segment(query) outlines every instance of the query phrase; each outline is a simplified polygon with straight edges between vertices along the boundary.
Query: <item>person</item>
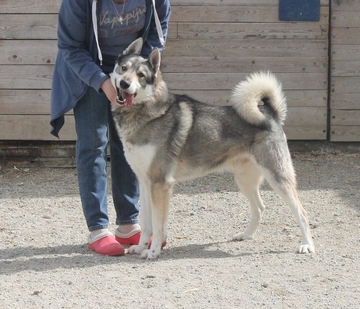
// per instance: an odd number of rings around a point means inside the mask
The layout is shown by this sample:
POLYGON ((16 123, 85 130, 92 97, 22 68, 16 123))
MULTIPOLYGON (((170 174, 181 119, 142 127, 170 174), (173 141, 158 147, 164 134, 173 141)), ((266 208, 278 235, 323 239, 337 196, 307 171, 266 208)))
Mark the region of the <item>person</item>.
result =
POLYGON ((73 109, 74 113, 77 138, 76 145, 76 163, 80 196, 84 214, 89 231, 88 244, 90 249, 100 254, 116 256, 125 254, 123 245, 138 244, 141 231, 138 221, 139 207, 139 190, 137 178, 125 160, 123 148, 117 133, 111 113, 111 103, 116 103, 116 91, 110 82, 109 75, 113 70, 117 57, 135 38, 142 37, 145 42, 140 56, 147 57, 155 46, 162 50, 166 41, 171 10, 169 0, 63 0, 58 15, 58 51, 53 76, 51 98, 51 133, 58 138, 60 129, 64 124, 64 114, 73 109), (112 193, 116 214, 116 227, 115 235, 109 231, 109 219, 107 205, 107 146, 108 142, 110 146, 110 154, 112 193))

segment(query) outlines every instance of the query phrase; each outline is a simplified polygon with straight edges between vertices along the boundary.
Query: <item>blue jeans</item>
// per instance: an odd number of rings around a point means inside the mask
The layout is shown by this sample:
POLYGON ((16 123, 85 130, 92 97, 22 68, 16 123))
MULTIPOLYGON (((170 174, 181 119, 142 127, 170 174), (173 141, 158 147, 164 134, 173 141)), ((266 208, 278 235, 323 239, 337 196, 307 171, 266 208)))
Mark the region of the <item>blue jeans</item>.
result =
POLYGON ((109 224, 107 201, 107 173, 106 169, 107 161, 107 144, 110 143, 110 156, 112 188, 112 193, 116 214, 116 224, 120 225, 127 224, 134 224, 138 222, 139 204, 139 188, 137 178, 125 159, 123 147, 116 131, 114 121, 111 114, 110 103, 104 93, 99 93, 94 89, 89 87, 86 93, 74 108, 75 124, 77 136, 76 149, 77 173, 81 200, 84 214, 89 231, 108 228, 109 224))

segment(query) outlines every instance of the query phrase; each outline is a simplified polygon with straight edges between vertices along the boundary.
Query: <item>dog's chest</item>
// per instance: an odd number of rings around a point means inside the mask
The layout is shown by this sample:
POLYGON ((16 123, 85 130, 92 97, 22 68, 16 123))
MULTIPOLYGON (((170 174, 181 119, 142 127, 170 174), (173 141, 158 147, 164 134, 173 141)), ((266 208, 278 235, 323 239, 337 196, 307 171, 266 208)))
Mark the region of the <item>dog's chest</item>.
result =
POLYGON ((129 164, 137 175, 139 178, 140 174, 146 174, 150 167, 154 157, 156 153, 156 146, 149 144, 139 145, 135 145, 129 142, 124 142, 124 148, 125 156, 129 164))

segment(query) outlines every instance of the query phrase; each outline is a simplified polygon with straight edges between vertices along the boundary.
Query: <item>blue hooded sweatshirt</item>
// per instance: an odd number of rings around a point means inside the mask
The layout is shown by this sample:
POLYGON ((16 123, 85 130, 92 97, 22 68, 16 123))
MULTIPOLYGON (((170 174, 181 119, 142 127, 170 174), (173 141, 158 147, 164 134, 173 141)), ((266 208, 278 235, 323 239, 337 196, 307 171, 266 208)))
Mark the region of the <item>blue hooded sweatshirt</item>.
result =
MULTIPOLYGON (((51 134, 57 137, 60 130, 64 124, 64 115, 73 108, 85 93, 88 87, 92 87, 100 92, 100 88, 102 84, 108 77, 102 70, 100 64, 102 56, 95 33, 97 22, 96 15, 98 3, 103 0, 63 0, 60 8, 58 22, 58 52, 55 65, 52 83, 51 100, 51 116, 50 123, 52 127, 51 134)), ((146 8, 145 25, 140 36, 144 39, 144 44, 141 55, 146 59, 149 55, 154 47, 162 49, 168 33, 168 24, 170 17, 170 4, 169 0, 146 0, 146 8), (154 12, 153 1, 156 7, 154 12), (158 22, 158 28, 155 23, 158 22)))

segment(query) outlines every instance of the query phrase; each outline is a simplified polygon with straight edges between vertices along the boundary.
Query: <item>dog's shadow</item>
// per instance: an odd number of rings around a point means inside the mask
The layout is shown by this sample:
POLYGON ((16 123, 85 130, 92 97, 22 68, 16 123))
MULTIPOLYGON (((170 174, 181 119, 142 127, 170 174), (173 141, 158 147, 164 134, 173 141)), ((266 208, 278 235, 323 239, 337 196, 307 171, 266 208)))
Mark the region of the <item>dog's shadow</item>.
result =
POLYGON ((219 248, 219 245, 230 243, 240 243, 236 241, 229 240, 229 241, 207 243, 205 244, 191 244, 183 246, 179 246, 170 248, 163 250, 161 255, 159 259, 162 260, 185 259, 216 259, 239 258, 249 256, 257 256, 260 254, 268 255, 266 254, 280 254, 289 253, 286 251, 266 250, 262 251, 256 250, 254 251, 250 249, 245 248, 243 249, 247 251, 238 252, 242 249, 239 249, 228 251, 219 248))
POLYGON ((163 250, 161 255, 159 259, 162 260, 185 259, 218 259, 229 258, 252 255, 253 253, 248 252, 240 253, 235 253, 227 252, 223 250, 213 247, 230 241, 225 242, 218 242, 203 244, 191 244, 183 246, 179 246, 166 249, 163 250))
POLYGON ((113 265, 117 264, 121 266, 130 264, 135 267, 140 264, 173 260, 196 259, 216 259, 239 258, 253 255, 256 256, 260 254, 282 254, 286 251, 275 251, 249 252, 234 253, 225 251, 214 247, 227 242, 220 243, 194 244, 183 246, 165 248, 158 260, 150 261, 142 259, 137 255, 126 254, 125 256, 115 257, 104 256, 94 253, 87 248, 87 244, 73 245, 64 245, 52 247, 21 247, 4 249, 0 250, 0 274, 8 275, 25 271, 34 271, 39 272, 60 269, 85 268, 100 265, 113 265))

